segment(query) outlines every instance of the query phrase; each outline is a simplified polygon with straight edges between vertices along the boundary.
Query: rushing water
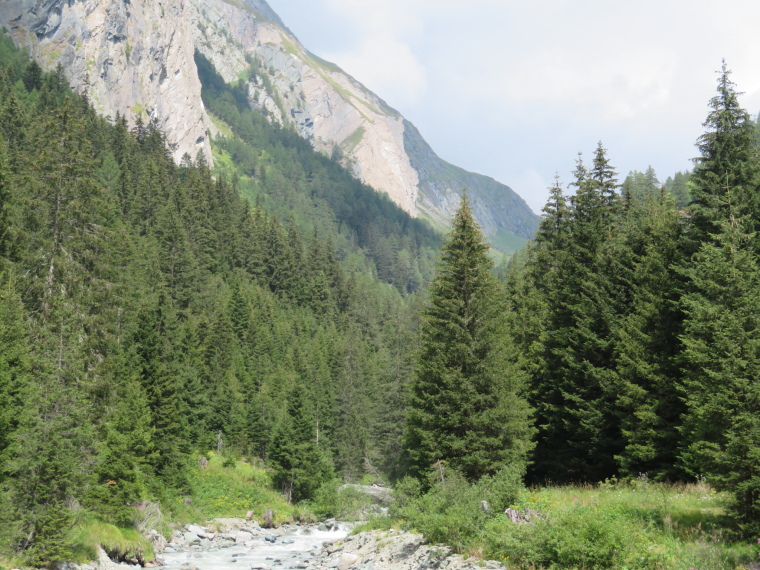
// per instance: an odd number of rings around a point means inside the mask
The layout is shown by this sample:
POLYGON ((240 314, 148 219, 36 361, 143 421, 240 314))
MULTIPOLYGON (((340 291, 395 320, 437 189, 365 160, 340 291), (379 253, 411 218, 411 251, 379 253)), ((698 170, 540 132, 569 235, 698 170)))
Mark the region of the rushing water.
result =
POLYGON ((267 542, 263 536, 254 537, 255 546, 249 547, 236 545, 231 547, 206 550, 199 549, 188 552, 166 552, 161 555, 167 570, 179 570, 184 566, 195 566, 202 570, 249 570, 253 568, 271 568, 275 569, 304 568, 311 562, 324 541, 341 539, 348 535, 349 529, 343 525, 339 525, 337 530, 319 531, 316 526, 301 527, 292 533, 277 534, 275 543, 267 542))

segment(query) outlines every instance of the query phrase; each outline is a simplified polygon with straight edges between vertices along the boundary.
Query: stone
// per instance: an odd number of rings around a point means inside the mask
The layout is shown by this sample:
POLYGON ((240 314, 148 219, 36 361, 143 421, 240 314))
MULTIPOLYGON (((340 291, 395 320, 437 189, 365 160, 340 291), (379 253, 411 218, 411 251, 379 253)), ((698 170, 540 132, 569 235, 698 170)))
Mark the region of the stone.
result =
POLYGON ((244 543, 253 539, 253 534, 249 532, 245 531, 241 531, 236 534, 234 539, 236 543, 240 544, 244 543))
POLYGON ((345 553, 341 556, 337 566, 337 570, 346 570, 355 564, 360 560, 359 556, 353 553, 345 553))
POLYGON ((193 533, 200 537, 204 537, 206 533, 206 529, 205 528, 198 525, 191 524, 186 526, 186 531, 189 532, 193 533))

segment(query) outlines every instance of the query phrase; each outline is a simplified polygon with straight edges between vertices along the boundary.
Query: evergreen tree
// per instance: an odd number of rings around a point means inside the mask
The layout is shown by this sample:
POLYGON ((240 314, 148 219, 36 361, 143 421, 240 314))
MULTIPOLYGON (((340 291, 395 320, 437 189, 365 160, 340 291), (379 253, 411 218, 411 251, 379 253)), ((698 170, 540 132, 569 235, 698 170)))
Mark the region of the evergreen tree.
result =
POLYGON ((453 228, 442 250, 436 276, 431 286, 429 305, 425 311, 421 334, 421 349, 418 357, 411 399, 406 442, 414 470, 421 475, 437 461, 444 461, 471 480, 495 473, 508 466, 524 468, 526 457, 532 446, 530 439, 533 432, 529 408, 523 394, 525 378, 515 365, 514 347, 510 346, 503 325, 504 296, 496 281, 483 237, 473 218, 468 200, 464 193, 460 207, 453 221, 453 228))
POLYGON ((296 388, 289 394, 287 412, 273 438, 271 458, 276 467, 275 483, 279 485, 288 501, 297 501, 312 497, 319 487, 334 477, 331 463, 324 449, 317 444, 316 429, 312 412, 308 407, 304 391, 296 388))
POLYGON ((760 267, 750 245, 752 236, 745 231, 747 225, 732 215, 731 193, 728 189, 724 195, 728 202, 723 209, 730 213, 722 225, 722 232, 714 237, 714 241, 704 243, 695 255, 692 267, 687 270, 689 290, 682 300, 685 315, 682 356, 685 369, 684 396, 687 408, 683 429, 684 445, 681 460, 688 471, 694 475, 703 475, 718 488, 730 491, 734 498, 733 507, 748 534, 754 536, 760 527, 760 392, 760 267))
MULTIPOLYGON (((552 207, 558 212, 546 217, 536 240, 535 253, 529 258, 527 271, 541 298, 540 309, 544 316, 539 335, 528 336, 532 344, 528 346, 531 403, 535 408, 539 433, 531 473, 532 478, 557 481, 601 480, 617 472, 613 457, 620 445, 618 422, 613 412, 614 388, 612 383, 613 347, 611 331, 615 320, 616 303, 607 259, 601 253, 613 235, 621 207, 615 193, 614 170, 609 166, 600 143, 597 151, 592 172, 588 172, 579 154, 573 185, 577 189, 566 215, 561 214, 561 202, 552 207)), ((558 201, 557 190, 552 196, 550 204, 558 201)))
POLYGON ((755 231, 760 217, 760 196, 756 190, 759 183, 760 166, 756 157, 756 149, 754 143, 754 125, 749 114, 740 106, 735 85, 730 79, 730 73, 724 60, 718 81, 717 94, 710 100, 710 111, 704 125, 707 130, 698 140, 697 145, 700 152, 691 181, 693 182, 691 212, 693 251, 699 248, 699 243, 709 241, 722 232, 722 222, 728 218, 726 192, 731 188, 734 214, 744 217, 753 225, 748 230, 755 231))
MULTIPOLYGON (((134 523, 135 512, 131 505, 146 498, 151 469, 151 465, 155 460, 151 415, 144 389, 137 378, 127 376, 118 390, 115 404, 116 409, 104 426, 105 435, 96 469, 97 481, 92 490, 91 494, 101 516, 110 523, 125 527, 130 527, 134 523)), ((124 369, 129 370, 128 363, 122 362, 124 369)))
POLYGON ((673 480, 684 477, 676 465, 680 438, 679 427, 684 409, 679 388, 680 373, 678 356, 682 317, 678 302, 682 287, 682 280, 676 269, 682 260, 682 242, 683 224, 670 196, 661 190, 659 197, 646 193, 632 202, 621 222, 621 230, 610 250, 617 292, 624 301, 613 329, 617 400, 615 406, 622 432, 624 447, 616 457, 623 475, 634 477, 646 472, 650 478, 673 480))
POLYGON ((25 394, 29 389, 31 381, 31 365, 22 303, 13 286, 13 282, 6 273, 0 272, 0 482, 4 479, 4 462, 7 457, 7 451, 12 441, 13 434, 18 428, 24 406, 25 394))

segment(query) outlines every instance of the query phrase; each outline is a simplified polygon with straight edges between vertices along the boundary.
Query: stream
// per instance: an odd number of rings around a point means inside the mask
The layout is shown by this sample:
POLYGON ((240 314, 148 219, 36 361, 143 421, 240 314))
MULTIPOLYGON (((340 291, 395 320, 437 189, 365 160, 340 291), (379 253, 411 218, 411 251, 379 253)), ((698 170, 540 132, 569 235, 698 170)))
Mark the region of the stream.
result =
POLYGON ((288 526, 271 532, 265 531, 242 544, 219 546, 215 544, 191 545, 173 552, 169 549, 160 555, 166 570, 193 570, 193 566, 199 570, 266 570, 306 569, 311 564, 325 541, 332 541, 346 537, 350 530, 347 525, 339 523, 330 530, 320 530, 317 525, 288 526))

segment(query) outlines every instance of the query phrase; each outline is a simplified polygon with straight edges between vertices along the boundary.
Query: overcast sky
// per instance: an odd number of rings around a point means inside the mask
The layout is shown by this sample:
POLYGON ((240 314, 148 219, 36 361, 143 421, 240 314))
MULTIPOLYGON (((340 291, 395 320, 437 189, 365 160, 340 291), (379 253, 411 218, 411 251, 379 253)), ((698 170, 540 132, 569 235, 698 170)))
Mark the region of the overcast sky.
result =
POLYGON ((414 123, 440 157, 464 168, 493 177, 515 189, 537 213, 543 206, 556 171, 567 185, 579 150, 589 163, 600 139, 622 180, 631 169, 644 170, 651 164, 662 181, 677 171, 690 169, 716 82, 722 58, 726 59, 746 109, 754 116, 760 111, 760 2, 732 0, 636 0, 535 0, 267 0, 309 51, 342 67, 414 123))

